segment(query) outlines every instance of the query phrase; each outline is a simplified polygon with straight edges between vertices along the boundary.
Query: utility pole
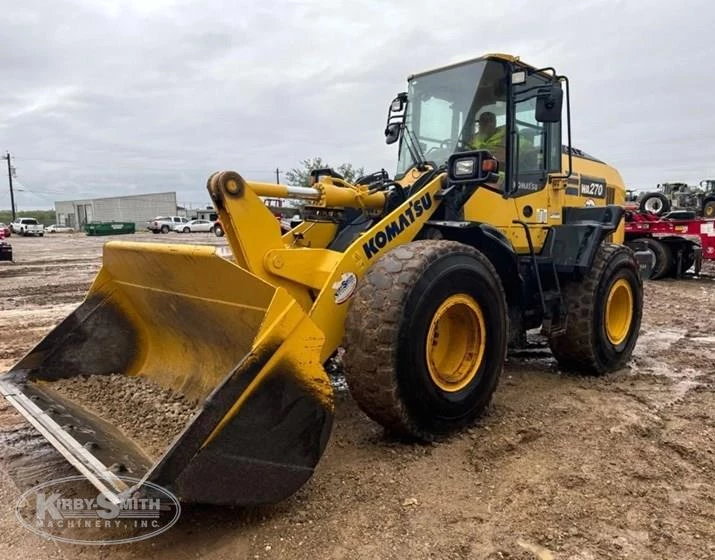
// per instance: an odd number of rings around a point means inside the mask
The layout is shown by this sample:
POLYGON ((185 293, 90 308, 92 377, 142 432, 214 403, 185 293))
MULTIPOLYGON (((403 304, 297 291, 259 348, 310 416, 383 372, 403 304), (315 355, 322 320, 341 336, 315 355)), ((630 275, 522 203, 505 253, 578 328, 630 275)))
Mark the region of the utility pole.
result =
POLYGON ((16 219, 16 215, 14 197, 13 187, 12 176, 11 155, 7 152, 3 159, 7 159, 8 175, 11 204, 12 221, 14 222, 16 219))
POLYGON ((279 184, 280 184, 280 172, 278 166, 275 171, 276 173, 276 183, 279 184))

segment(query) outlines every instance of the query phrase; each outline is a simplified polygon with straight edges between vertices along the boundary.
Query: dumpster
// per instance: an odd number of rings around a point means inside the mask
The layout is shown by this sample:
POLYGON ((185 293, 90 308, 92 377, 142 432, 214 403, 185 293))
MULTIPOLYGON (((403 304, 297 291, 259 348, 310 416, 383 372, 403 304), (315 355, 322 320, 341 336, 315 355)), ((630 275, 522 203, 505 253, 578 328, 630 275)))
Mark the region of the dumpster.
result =
POLYGON ((91 222, 85 225, 85 231, 89 236, 112 235, 131 234, 135 233, 135 222, 113 222, 91 222))

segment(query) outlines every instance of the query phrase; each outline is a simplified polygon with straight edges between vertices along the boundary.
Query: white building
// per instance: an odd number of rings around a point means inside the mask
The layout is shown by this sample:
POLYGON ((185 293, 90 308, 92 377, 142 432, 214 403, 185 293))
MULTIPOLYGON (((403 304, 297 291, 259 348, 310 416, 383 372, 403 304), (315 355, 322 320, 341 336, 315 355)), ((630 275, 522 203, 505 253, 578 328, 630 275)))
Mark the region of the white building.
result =
POLYGON ((168 216, 177 214, 177 200, 175 192, 165 192, 102 198, 74 200, 70 201, 58 201, 54 203, 57 223, 81 229, 87 222, 134 222, 138 230, 142 229, 147 221, 158 216, 168 216))

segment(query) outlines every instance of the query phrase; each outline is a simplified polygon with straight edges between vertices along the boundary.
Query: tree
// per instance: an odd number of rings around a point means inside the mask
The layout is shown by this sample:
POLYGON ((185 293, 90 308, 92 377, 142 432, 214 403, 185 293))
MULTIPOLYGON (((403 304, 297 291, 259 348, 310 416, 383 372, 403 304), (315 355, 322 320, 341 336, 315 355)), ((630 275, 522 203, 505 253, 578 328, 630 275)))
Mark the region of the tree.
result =
POLYGON ((364 167, 356 168, 350 163, 343 163, 337 167, 336 171, 345 178, 345 180, 352 183, 356 180, 365 175, 365 171, 364 167))
MULTIPOLYGON (((299 167, 294 168, 286 172, 286 179, 288 184, 293 186, 306 187, 310 186, 309 183, 310 172, 315 169, 332 167, 327 162, 323 161, 321 157, 315 157, 302 160, 299 167)), ((332 169, 344 177, 346 181, 353 182, 364 174, 364 167, 356 168, 350 163, 344 163, 332 169)))
MULTIPOLYGON (((36 218, 38 222, 46 226, 56 223, 56 216, 54 210, 31 210, 27 211, 16 211, 17 218, 26 217, 31 217, 36 218)), ((0 210, 0 223, 9 224, 12 220, 12 215, 10 210, 0 210)))

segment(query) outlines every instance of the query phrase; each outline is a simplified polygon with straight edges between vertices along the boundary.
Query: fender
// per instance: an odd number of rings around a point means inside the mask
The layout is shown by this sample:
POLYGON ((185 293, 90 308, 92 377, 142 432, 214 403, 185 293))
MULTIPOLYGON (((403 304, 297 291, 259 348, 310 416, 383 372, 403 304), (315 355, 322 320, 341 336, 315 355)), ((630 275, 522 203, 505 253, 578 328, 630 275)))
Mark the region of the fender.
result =
POLYGON ((518 256, 507 237, 499 230, 493 226, 479 222, 461 221, 429 220, 419 237, 424 238, 434 237, 458 241, 474 247, 485 255, 491 262, 499 275, 506 292, 508 303, 518 302, 521 295, 521 287, 522 283, 518 263, 518 256))

